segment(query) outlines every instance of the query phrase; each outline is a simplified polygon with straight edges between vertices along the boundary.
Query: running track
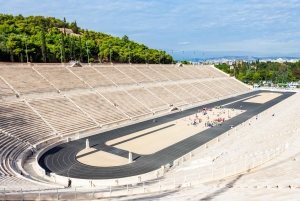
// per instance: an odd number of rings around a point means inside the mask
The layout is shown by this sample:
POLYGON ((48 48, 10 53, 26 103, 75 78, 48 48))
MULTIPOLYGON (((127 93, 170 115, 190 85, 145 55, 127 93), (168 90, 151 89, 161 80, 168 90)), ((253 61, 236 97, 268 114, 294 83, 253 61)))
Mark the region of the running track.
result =
MULTIPOLYGON (((157 121, 154 125, 158 125, 162 124, 191 115, 194 115, 198 109, 205 107, 211 108, 215 106, 232 103, 224 107, 229 108, 239 108, 242 104, 242 109, 247 111, 231 119, 224 122, 222 126, 214 127, 201 132, 155 153, 150 155, 138 155, 133 152, 134 163, 121 166, 107 167, 96 167, 83 164, 76 160, 76 154, 80 151, 85 148, 85 142, 87 138, 84 138, 59 145, 46 152, 40 159, 39 163, 48 173, 53 172, 59 175, 75 178, 90 179, 109 179, 126 177, 143 174, 155 170, 168 163, 172 165, 174 160, 211 140, 229 130, 229 125, 237 125, 241 123, 278 103, 294 94, 293 92, 272 92, 275 93, 280 93, 283 95, 263 104, 249 103, 241 102, 249 97, 264 92, 271 92, 261 90, 259 91, 254 91, 249 93, 219 101, 209 104, 180 112, 167 115, 156 119, 157 121)), ((105 145, 105 142, 117 138, 152 127, 154 123, 150 120, 109 131, 103 133, 88 137, 90 142, 90 146, 96 149, 112 153, 128 158, 128 151, 114 148, 114 147, 105 145)))

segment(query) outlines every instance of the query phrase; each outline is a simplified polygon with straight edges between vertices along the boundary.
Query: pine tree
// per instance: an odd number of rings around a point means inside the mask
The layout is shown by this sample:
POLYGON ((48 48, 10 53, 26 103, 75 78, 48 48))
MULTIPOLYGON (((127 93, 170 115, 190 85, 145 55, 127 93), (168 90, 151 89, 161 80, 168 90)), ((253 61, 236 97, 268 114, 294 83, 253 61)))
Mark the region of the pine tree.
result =
POLYGON ((83 58, 82 57, 82 44, 81 37, 79 37, 79 58, 81 62, 83 58))
POLYGON ((66 18, 64 17, 63 25, 64 35, 65 37, 66 35, 66 27, 65 29, 66 23, 66 18))
POLYGON ((74 59, 73 54, 74 51, 73 46, 73 37, 69 37, 70 51, 70 57, 72 61, 74 59))
POLYGON ((20 56, 20 62, 24 63, 23 62, 23 53, 21 51, 20 56))
POLYGON ((46 48, 45 33, 45 28, 43 23, 42 22, 41 31, 41 35, 42 47, 41 45, 42 56, 43 62, 46 63, 47 59, 46 52, 46 48))
POLYGON ((66 62, 66 58, 64 57, 66 57, 65 52, 65 46, 64 35, 65 34, 61 33, 61 39, 62 53, 62 61, 65 62, 66 62))
POLYGON ((77 34, 78 34, 79 30, 78 32, 78 27, 75 19, 73 30, 72 31, 77 34))
POLYGON ((86 29, 86 34, 88 40, 89 38, 89 33, 88 29, 86 29))
POLYGON ((74 37, 72 37, 72 42, 73 50, 73 54, 72 55, 75 60, 76 58, 76 53, 75 55, 76 49, 76 45, 74 37))
POLYGON ((14 62, 14 58, 13 51, 10 47, 9 51, 10 53, 10 58, 11 62, 14 62))

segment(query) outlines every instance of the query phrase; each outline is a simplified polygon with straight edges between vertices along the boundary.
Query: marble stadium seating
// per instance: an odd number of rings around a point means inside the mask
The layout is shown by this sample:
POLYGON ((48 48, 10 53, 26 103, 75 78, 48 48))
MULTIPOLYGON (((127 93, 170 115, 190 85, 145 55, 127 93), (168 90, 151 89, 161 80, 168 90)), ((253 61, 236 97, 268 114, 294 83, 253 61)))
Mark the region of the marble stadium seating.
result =
POLYGON ((23 179, 17 172, 21 172, 13 165, 18 156, 25 150, 44 140, 59 136, 67 136, 95 129, 99 130, 107 125, 114 125, 119 122, 126 123, 134 121, 137 116, 140 120, 163 111, 166 115, 175 107, 182 108, 236 95, 249 92, 249 87, 211 66, 199 66, 179 67, 167 65, 96 66, 74 67, 64 67, 60 65, 41 65, 37 64, 27 65, 0 65, 0 152, 1 156, 0 177, 0 188, 12 188, 15 184, 24 189, 36 189, 39 185, 23 179))

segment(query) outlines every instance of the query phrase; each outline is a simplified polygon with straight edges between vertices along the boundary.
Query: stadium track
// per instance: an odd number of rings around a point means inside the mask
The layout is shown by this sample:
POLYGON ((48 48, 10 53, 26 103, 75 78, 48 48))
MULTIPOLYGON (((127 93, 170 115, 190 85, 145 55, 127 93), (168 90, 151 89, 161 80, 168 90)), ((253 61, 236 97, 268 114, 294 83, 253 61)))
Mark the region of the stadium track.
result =
MULTIPOLYGON (((90 179, 112 179, 133 176, 143 174, 157 169, 169 163, 172 165, 174 160, 211 140, 229 130, 229 125, 237 125, 241 123, 278 103, 294 94, 293 92, 280 92, 259 90, 245 94, 197 107, 183 111, 156 118, 155 126, 188 116, 196 113, 198 109, 205 107, 212 108, 215 106, 230 104, 225 106, 227 108, 239 108, 242 104, 242 109, 247 111, 231 119, 224 122, 222 126, 219 126, 208 129, 170 146, 151 155, 140 155, 134 154, 132 158, 136 158, 136 162, 127 165, 110 167, 96 167, 83 164, 76 160, 76 154, 80 151, 85 148, 85 142, 87 138, 84 138, 59 145, 49 150, 40 158, 39 163, 48 173, 53 172, 59 175, 75 178, 90 179), (251 96, 264 92, 281 93, 282 95, 263 104, 241 102, 251 96)), ((97 149, 97 151, 101 150, 116 154, 128 158, 128 151, 117 149, 113 147, 105 145, 105 142, 136 132, 153 127, 154 123, 150 120, 138 123, 88 137, 90 142, 90 146, 97 149)), ((280 115, 276 113, 276 117, 280 115)))

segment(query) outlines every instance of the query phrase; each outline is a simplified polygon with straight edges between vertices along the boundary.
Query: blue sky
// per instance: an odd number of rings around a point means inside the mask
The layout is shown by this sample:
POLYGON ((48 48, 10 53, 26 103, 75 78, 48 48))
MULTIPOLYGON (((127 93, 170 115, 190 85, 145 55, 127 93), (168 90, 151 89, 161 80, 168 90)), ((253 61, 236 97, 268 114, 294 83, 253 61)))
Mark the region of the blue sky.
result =
POLYGON ((196 58, 202 58, 204 53, 205 58, 213 56, 249 55, 254 56, 300 56, 300 0, 194 0, 100 0, 96 1, 84 0, 0 0, 0 13, 28 16, 29 15, 38 15, 51 16, 62 19, 66 17, 68 22, 76 20, 79 26, 90 30, 99 31, 121 37, 126 34, 130 39, 153 48, 165 50, 170 54, 173 49, 174 55, 177 59, 183 58, 183 50, 185 58, 193 58, 195 52, 196 58))

